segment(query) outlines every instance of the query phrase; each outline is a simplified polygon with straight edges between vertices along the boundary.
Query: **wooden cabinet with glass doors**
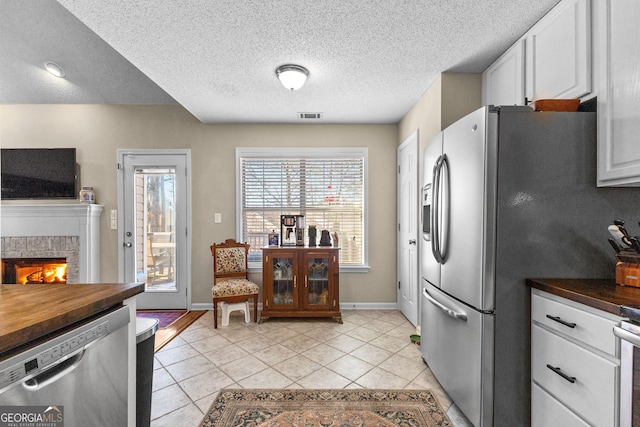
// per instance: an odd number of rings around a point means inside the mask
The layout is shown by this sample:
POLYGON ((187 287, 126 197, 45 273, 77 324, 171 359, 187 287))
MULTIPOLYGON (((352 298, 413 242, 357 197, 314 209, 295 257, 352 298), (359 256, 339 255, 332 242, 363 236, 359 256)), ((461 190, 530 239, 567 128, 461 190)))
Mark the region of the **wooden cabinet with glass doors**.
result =
POLYGON ((331 247, 264 247, 263 252, 263 305, 260 322, 272 317, 331 317, 342 323, 339 301, 339 249, 331 247))

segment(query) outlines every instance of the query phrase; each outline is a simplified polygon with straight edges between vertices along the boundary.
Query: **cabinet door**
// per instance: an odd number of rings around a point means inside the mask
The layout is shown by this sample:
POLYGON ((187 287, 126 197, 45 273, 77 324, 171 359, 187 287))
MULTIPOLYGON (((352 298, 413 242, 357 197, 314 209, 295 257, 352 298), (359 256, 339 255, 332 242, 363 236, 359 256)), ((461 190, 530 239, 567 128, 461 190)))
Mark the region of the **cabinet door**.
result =
POLYGON ((484 71, 482 76, 483 84, 483 105, 524 105, 525 101, 524 74, 525 45, 523 40, 519 40, 489 67, 484 71))
POLYGON ((589 0, 565 0, 553 9, 528 32, 526 38, 526 95, 529 100, 573 98, 578 98, 591 92, 591 9, 589 0))
POLYGON ((300 294, 302 308, 306 310, 328 310, 333 308, 336 304, 335 297, 335 284, 333 280, 336 264, 335 255, 330 251, 324 251, 320 250, 314 251, 311 250, 302 256, 301 263, 301 269, 303 270, 304 282, 300 294))
POLYGON ((597 13, 598 66, 599 77, 598 110, 598 186, 640 186, 640 144, 637 139, 640 134, 640 85, 638 81, 640 74, 640 59, 637 46, 640 42, 640 28, 637 21, 640 16, 640 3, 636 0, 606 0, 606 10, 597 13))
POLYGON ((265 269, 266 273, 264 276, 264 303, 266 307, 271 310, 290 310, 298 307, 298 268, 296 260, 296 254, 292 251, 276 251, 265 253, 265 269))

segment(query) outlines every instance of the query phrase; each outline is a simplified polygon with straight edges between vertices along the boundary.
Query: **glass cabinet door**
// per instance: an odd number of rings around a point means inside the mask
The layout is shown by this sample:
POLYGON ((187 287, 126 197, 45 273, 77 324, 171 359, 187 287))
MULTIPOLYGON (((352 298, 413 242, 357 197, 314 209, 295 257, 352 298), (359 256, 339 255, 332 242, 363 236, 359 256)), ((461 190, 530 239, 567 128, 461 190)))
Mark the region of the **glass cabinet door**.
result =
POLYGON ((273 257, 272 262, 272 275, 273 279, 272 302, 274 306, 283 305, 293 305, 296 299, 294 293, 297 292, 295 271, 294 270, 294 261, 293 257, 273 257))
POLYGON ((305 285, 307 289, 305 305, 310 308, 314 306, 321 306, 326 307, 330 302, 329 274, 330 268, 328 255, 319 257, 310 254, 306 260, 306 281, 305 285))

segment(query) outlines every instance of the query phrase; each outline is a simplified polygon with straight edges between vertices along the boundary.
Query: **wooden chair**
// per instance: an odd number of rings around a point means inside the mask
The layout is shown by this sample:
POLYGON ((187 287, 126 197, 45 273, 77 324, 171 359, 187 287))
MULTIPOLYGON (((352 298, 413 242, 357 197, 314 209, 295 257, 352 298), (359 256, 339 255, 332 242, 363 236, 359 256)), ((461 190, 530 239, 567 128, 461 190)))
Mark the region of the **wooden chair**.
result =
POLYGON ((212 290, 214 313, 214 328, 217 328, 218 318, 218 302, 234 303, 245 302, 252 298, 254 303, 253 320, 257 323, 257 313, 259 289, 258 285, 248 280, 248 253, 250 245, 246 243, 240 243, 232 239, 227 239, 224 243, 214 244, 210 247, 213 258, 214 278, 214 284, 212 290))

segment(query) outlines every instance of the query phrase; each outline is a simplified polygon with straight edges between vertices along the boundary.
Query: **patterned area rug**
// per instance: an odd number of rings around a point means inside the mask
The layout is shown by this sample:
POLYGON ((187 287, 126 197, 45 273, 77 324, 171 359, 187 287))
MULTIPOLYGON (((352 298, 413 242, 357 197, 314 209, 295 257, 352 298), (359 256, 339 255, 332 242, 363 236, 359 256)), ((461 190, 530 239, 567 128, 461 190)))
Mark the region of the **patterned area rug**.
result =
POLYGON ((200 427, 329 427, 395 427, 402 426, 425 427, 448 427, 452 425, 439 403, 429 390, 381 390, 365 389, 315 390, 281 389, 276 390, 262 389, 222 389, 201 423, 200 427))
POLYGON ((173 323, 188 312, 185 310, 139 310, 135 313, 137 317, 154 318, 159 320, 158 328, 165 328, 173 323))

